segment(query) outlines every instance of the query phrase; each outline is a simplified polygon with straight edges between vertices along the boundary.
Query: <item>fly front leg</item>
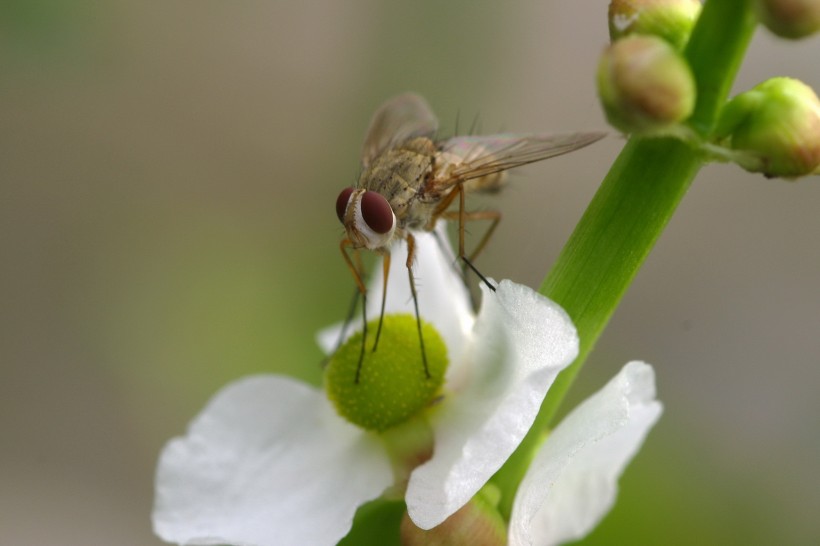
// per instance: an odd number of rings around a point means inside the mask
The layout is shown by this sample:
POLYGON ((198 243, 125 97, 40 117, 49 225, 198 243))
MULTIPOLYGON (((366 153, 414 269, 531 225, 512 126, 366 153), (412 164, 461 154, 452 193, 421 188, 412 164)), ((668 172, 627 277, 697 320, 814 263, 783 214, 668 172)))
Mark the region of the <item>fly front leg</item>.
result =
POLYGON ((385 311, 386 299, 386 293, 388 284, 388 280, 391 261, 391 255, 389 251, 390 250, 382 249, 377 251, 383 256, 383 281, 384 279, 380 313, 379 321, 373 348, 372 351, 375 352, 379 341, 382 328, 385 311))
POLYGON ((366 288, 362 278, 364 273, 363 266, 358 250, 350 239, 343 239, 340 243, 340 249, 346 264, 353 276, 360 293, 364 296, 366 293, 366 288), (348 253, 347 249, 353 250, 354 258, 352 259, 348 253))
POLYGON ((422 332, 422 328, 418 305, 418 300, 412 268, 415 254, 415 240, 411 233, 407 232, 406 238, 408 254, 406 264, 410 286, 415 312, 420 346, 425 376, 428 380, 431 377, 427 361, 422 332))
POLYGON ((358 251, 349 239, 343 239, 340 244, 340 249, 347 265, 353 276, 362 299, 362 317, 363 323, 361 348, 355 376, 355 383, 358 384, 364 357, 367 335, 367 318, 366 314, 367 298, 367 293, 365 285, 363 281, 363 265, 358 251), (352 260, 346 249, 350 248, 356 257, 352 260))

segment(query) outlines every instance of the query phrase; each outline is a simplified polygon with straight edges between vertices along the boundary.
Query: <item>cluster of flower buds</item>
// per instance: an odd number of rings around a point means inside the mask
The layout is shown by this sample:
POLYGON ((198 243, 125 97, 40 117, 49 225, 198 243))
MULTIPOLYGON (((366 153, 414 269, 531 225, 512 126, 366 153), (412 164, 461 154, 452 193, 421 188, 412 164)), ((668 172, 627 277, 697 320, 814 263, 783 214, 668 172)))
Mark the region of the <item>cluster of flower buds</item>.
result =
POLYGON ((600 61, 597 76, 599 92, 608 121, 617 128, 627 133, 663 133, 687 119, 694 109, 696 94, 695 80, 689 67, 681 52, 687 41, 701 8, 699 0, 612 0, 609 9, 609 26, 612 43, 605 51, 600 61))
MULTIPOLYGON (((690 140, 698 137, 683 125, 695 110, 697 85, 694 76, 682 52, 702 10, 699 0, 612 0, 609 9, 609 26, 612 43, 605 51, 600 62, 597 75, 599 94, 609 123, 624 132, 630 134, 673 136, 690 140)), ((767 176, 792 178, 820 172, 820 103, 812 88, 794 79, 778 77, 767 81, 729 101, 721 113, 716 131, 707 142, 700 143, 715 159, 732 161, 749 171, 762 173, 767 176)), ((820 29, 820 0, 757 0, 759 20, 777 35, 793 38, 806 36, 820 29)))

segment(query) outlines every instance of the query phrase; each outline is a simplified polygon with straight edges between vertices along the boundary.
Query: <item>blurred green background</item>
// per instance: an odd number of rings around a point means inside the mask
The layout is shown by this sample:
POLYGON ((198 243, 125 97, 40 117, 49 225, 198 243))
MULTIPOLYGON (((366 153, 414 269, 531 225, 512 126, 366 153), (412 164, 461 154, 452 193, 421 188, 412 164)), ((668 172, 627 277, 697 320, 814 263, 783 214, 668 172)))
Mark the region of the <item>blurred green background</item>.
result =
MULTIPOLYGON (((371 114, 385 98, 409 89, 427 96, 448 132, 480 115, 484 131, 572 131, 605 127, 592 82, 598 55, 607 42, 606 2, 219 2, 11 0, 0 7, 0 323, 0 544, 159 545, 149 529, 154 465, 163 442, 180 432, 220 385, 251 372, 276 371, 318 382, 320 357, 313 333, 342 318, 354 285, 337 251, 341 228, 332 210, 338 191, 357 177, 360 143, 371 114)), ((820 383, 820 186, 815 178, 793 184, 769 180, 724 165, 705 167, 619 309, 573 391, 572 402, 596 390, 630 358, 654 363, 666 414, 625 476, 618 506, 585 544, 807 544, 820 537, 820 398, 815 394, 820 383)), ((617 136, 585 150, 520 170, 502 196, 473 205, 498 207, 505 218, 479 264, 483 272, 538 286, 623 143, 617 136)), ((819 90, 818 38, 794 44, 780 41, 759 30, 735 86, 740 91, 776 74, 798 77, 819 90)))

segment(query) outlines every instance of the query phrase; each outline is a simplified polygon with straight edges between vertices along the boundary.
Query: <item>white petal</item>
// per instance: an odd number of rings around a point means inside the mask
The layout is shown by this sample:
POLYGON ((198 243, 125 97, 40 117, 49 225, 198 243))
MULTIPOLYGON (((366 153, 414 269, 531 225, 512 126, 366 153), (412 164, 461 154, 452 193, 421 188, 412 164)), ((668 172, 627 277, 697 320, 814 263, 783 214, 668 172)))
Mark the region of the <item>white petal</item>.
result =
POLYGON ((546 393, 558 373, 573 361, 578 351, 578 341, 575 329, 567 315, 558 305, 524 286, 503 280, 494 294, 484 289, 482 308, 473 333, 474 342, 465 357, 471 360, 470 376, 460 378, 461 391, 445 399, 431 418, 435 436, 435 452, 430 460, 413 471, 406 495, 409 516, 423 530, 438 525, 467 502, 501 466, 518 445, 531 426, 546 393))
MULTIPOLYGON (((451 359, 461 354, 466 338, 474 322, 469 292, 459 274, 457 261, 450 246, 444 223, 440 221, 435 233, 415 232, 416 248, 413 269, 418 298, 419 312, 423 319, 433 324, 444 339, 451 359)), ((391 265, 389 273, 386 307, 386 313, 404 313, 415 314, 406 265, 407 247, 405 241, 400 241, 391 248, 391 265)), ((373 270, 373 281, 368 285, 367 320, 378 318, 381 306, 383 281, 382 260, 378 261, 373 270)), ((329 354, 335 347, 343 325, 339 324, 318 332, 317 340, 324 351, 329 354)), ((361 329, 361 317, 355 317, 347 336, 361 329)))
POLYGON ((153 519, 155 532, 166 541, 182 544, 264 546, 287 544, 333 545, 350 530, 355 511, 360 504, 377 497, 392 483, 392 472, 380 442, 339 418, 322 392, 290 379, 276 376, 253 376, 230 384, 217 394, 190 426, 187 435, 170 441, 161 454, 156 480, 156 495, 153 519))
POLYGON ((662 406, 655 398, 654 371, 650 365, 640 362, 630 362, 601 390, 589 398, 562 421, 547 439, 535 457, 517 493, 510 523, 510 546, 546 546, 580 538, 589 533, 613 506, 617 492, 617 481, 628 463, 638 451, 649 431, 661 414, 662 406))

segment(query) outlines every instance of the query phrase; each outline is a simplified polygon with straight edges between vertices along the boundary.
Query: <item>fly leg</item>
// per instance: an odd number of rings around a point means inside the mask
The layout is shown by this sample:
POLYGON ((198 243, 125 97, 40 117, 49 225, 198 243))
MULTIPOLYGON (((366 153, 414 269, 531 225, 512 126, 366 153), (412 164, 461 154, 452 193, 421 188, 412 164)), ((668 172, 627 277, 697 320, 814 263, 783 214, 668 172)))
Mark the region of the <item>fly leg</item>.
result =
POLYGON ((357 250, 349 239, 343 239, 340 244, 341 252, 347 265, 353 276, 362 299, 362 317, 363 323, 361 348, 355 376, 355 384, 359 383, 361 369, 364 357, 367 335, 367 319, 366 315, 367 297, 367 292, 362 278, 363 274, 363 269, 360 256, 357 250), (354 253, 356 264, 347 251, 348 247, 352 249, 354 253))
POLYGON ((418 305, 418 300, 412 268, 415 252, 415 239, 408 231, 406 237, 408 254, 406 264, 410 286, 415 312, 420 346, 425 375, 428 380, 431 377, 427 361, 422 332, 422 328, 418 305))
POLYGON ((457 219, 459 226, 459 256, 465 263, 480 279, 485 285, 493 291, 497 290, 482 273, 474 266, 472 262, 480 253, 484 248, 495 230, 501 218, 501 213, 496 210, 492 210, 468 212, 465 209, 463 186, 459 185, 454 188, 453 193, 458 193, 459 203, 459 207, 458 211, 442 211, 439 216, 445 219, 457 219), (464 239, 465 227, 466 221, 491 220, 490 226, 484 234, 478 244, 469 257, 466 255, 464 239))
POLYGON ((385 311, 387 286, 391 260, 391 256, 389 250, 383 249, 378 252, 383 256, 383 278, 384 282, 383 287, 381 304, 379 321, 373 348, 372 351, 375 352, 379 341, 382 328, 385 311))
MULTIPOLYGON (((433 233, 438 240, 438 235, 434 228, 438 219, 444 216, 456 197, 460 194, 463 194, 461 183, 458 183, 451 191, 442 198, 435 208, 428 223, 425 228, 425 230, 433 233)), ((459 273, 463 279, 464 275, 463 268, 459 268, 459 273)), ((463 247, 463 236, 460 241, 463 247)), ((451 214, 447 217, 452 218, 451 214)))

